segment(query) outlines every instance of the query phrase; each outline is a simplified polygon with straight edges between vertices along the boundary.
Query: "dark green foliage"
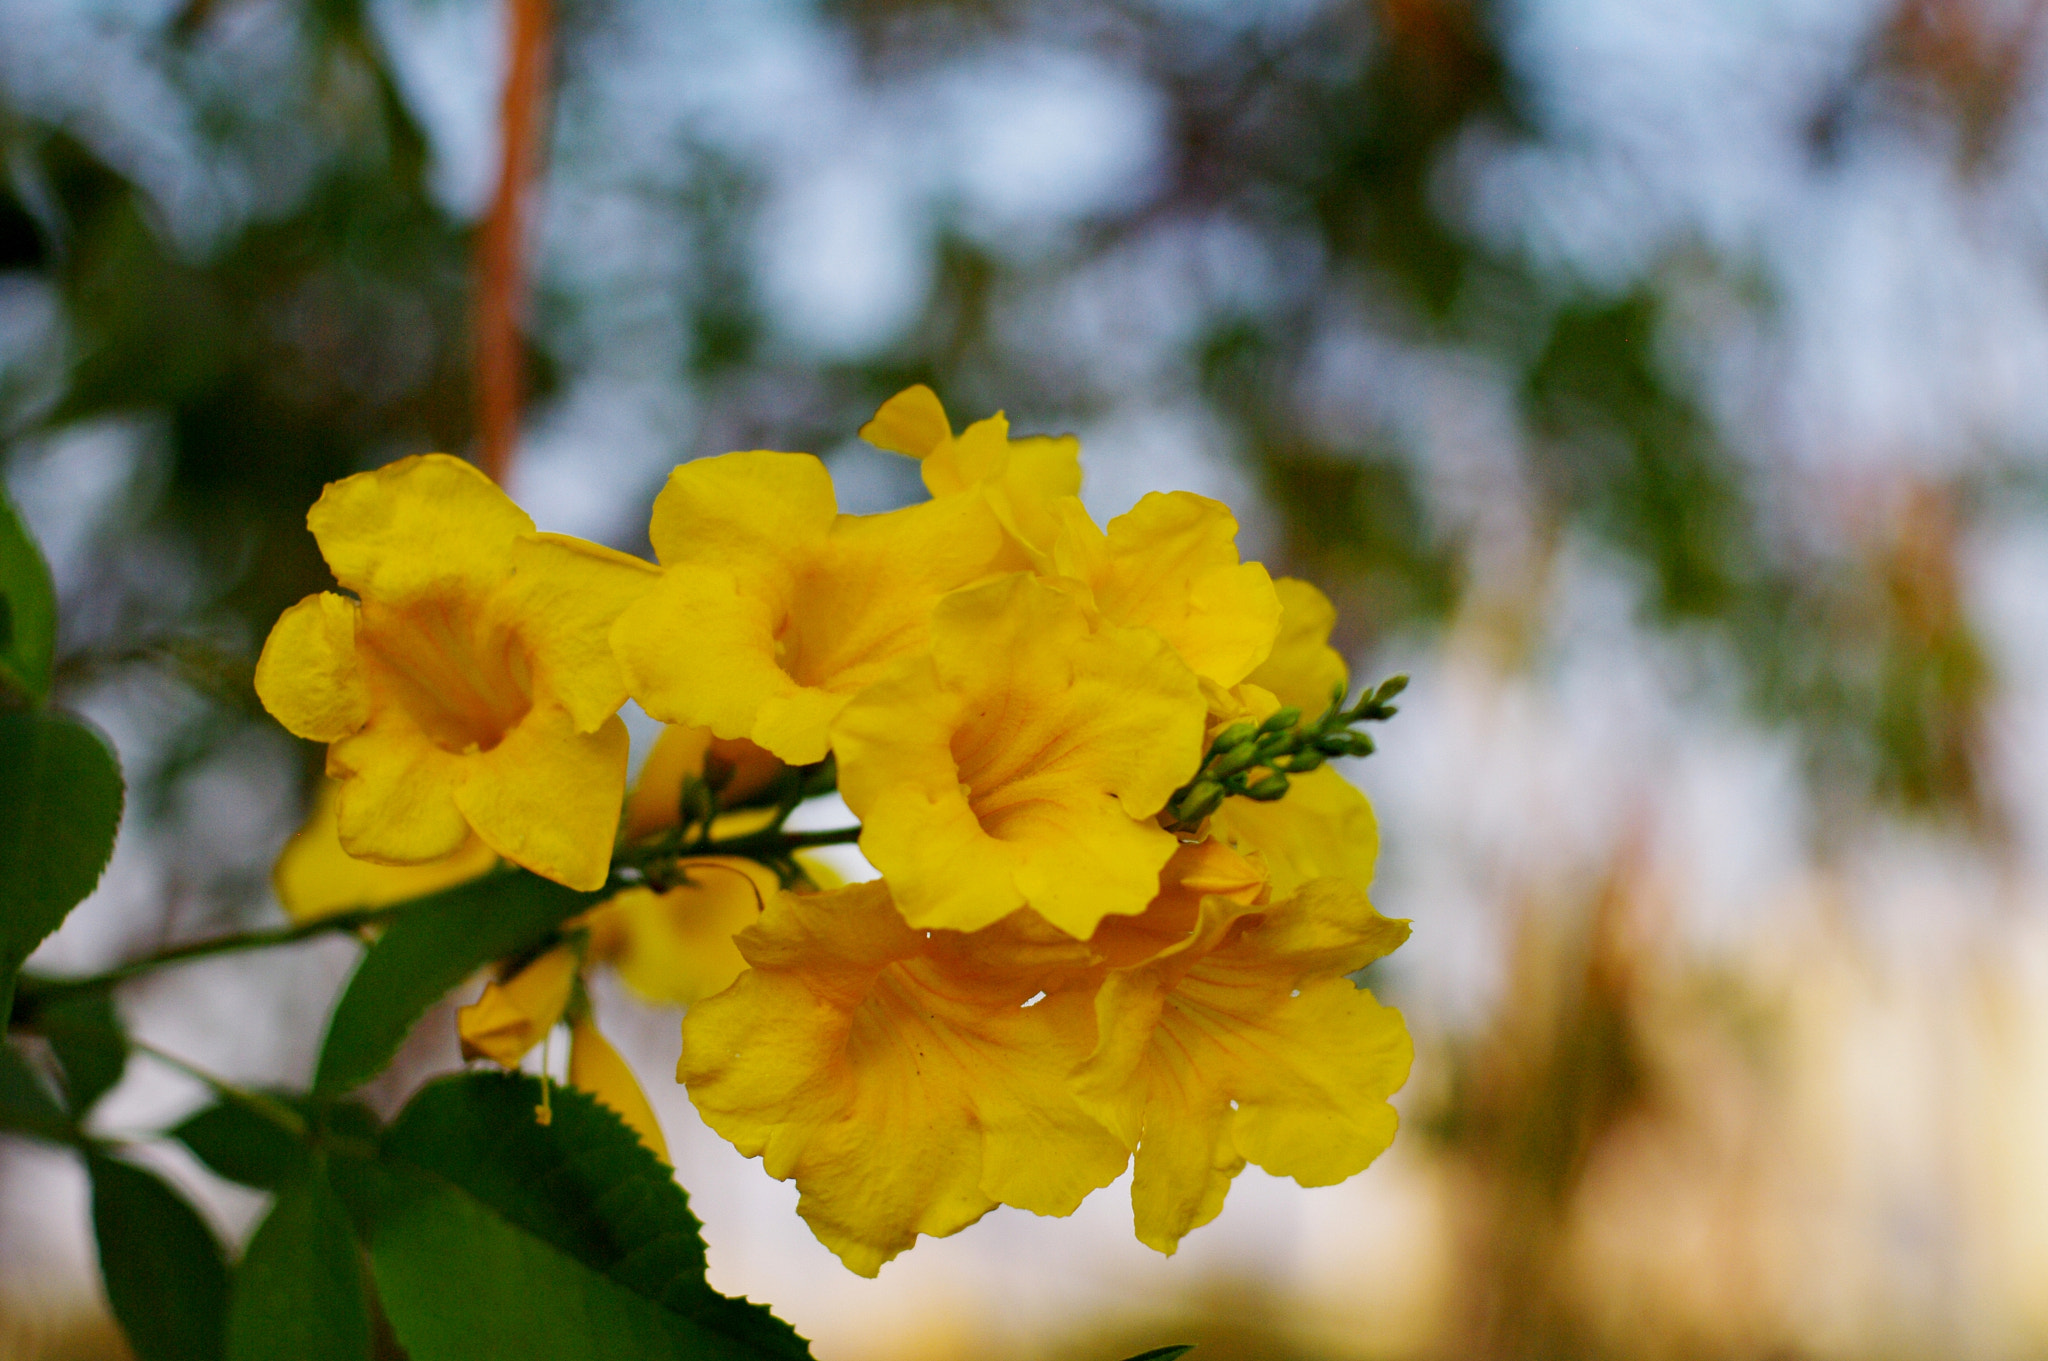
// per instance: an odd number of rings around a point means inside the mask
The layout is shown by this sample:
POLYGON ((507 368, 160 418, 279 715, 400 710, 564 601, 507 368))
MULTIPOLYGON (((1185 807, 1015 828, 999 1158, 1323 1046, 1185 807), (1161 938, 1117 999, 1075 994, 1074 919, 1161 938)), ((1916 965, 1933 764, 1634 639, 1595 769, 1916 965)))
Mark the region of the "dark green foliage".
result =
POLYGON ((120 1080, 129 1058, 130 1046, 109 990, 100 988, 59 994, 46 1001, 39 1001, 32 1023, 37 1032, 45 1036, 62 1071, 66 1100, 74 1119, 82 1121, 95 1103, 120 1080))
POLYGON ((1195 1349, 1192 1344, 1177 1344, 1152 1349, 1126 1359, 1126 1361, 1175 1361, 1195 1349))
POLYGON ((371 1315, 365 1291, 364 1266, 348 1217, 318 1170, 308 1163, 306 1173, 280 1188, 271 1210, 251 1240, 234 1275, 226 1332, 228 1361, 369 1361, 372 1341, 371 1315))
POLYGON ((0 1041, 0 1131, 27 1135, 55 1143, 68 1143, 77 1139, 75 1128, 41 1077, 36 1073, 26 1057, 15 1045, 0 1041))
POLYGON ((54 589, 47 563, 0 486, 0 699, 12 690, 15 697, 39 703, 48 692, 54 648, 56 615, 54 589))
POLYGON ((264 1190, 277 1190, 310 1174, 312 1155, 306 1143, 269 1117, 233 1100, 221 1100, 196 1112, 170 1132, 212 1171, 231 1181, 264 1190))
POLYGON ((484 1355, 511 1361, 639 1361, 643 1358, 804 1358, 810 1354, 800 1338, 763 1307, 720 1296, 706 1285, 700 1227, 671 1174, 610 1111, 573 1089, 555 1089, 551 1124, 538 1124, 539 1083, 523 1076, 479 1073, 444 1079, 423 1090, 387 1132, 377 1163, 337 1161, 334 1173, 369 1248, 380 1298, 399 1340, 415 1361, 461 1361, 484 1355))
POLYGON ((486 964, 531 951, 571 916, 601 900, 603 893, 579 893, 522 870, 504 870, 431 896, 400 913, 363 958, 335 1010, 319 1057, 315 1091, 334 1095, 356 1087, 383 1069, 420 1016, 446 993, 486 964))
POLYGON ((102 738, 81 722, 55 713, 27 710, 0 710, 0 1018, 10 1014, 15 975, 28 955, 96 885, 111 853, 122 814, 124 788, 116 758, 102 738))
POLYGON ((229 1284, 224 1255, 212 1232, 190 1205, 153 1173, 92 1151, 86 1158, 92 1181, 92 1215, 107 1298, 139 1361, 221 1361, 229 1284))

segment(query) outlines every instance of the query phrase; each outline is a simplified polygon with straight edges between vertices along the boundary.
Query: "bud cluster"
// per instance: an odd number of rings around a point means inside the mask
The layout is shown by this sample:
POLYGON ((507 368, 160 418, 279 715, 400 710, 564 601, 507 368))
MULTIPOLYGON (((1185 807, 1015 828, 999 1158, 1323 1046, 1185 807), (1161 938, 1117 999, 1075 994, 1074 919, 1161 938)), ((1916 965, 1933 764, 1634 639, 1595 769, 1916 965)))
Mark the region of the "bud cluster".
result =
POLYGON ((1354 725, 1390 719, 1399 711, 1390 701, 1405 689, 1409 677, 1400 673, 1361 693, 1356 703, 1347 708, 1343 689, 1334 691, 1330 707, 1315 722, 1303 724, 1301 710, 1292 706, 1280 708, 1260 722, 1239 721, 1217 734, 1196 777, 1177 791, 1160 817, 1171 830, 1191 833, 1230 796, 1244 796, 1264 803, 1280 799, 1289 791, 1289 775, 1310 772, 1334 756, 1364 757, 1376 750, 1372 738, 1354 725))

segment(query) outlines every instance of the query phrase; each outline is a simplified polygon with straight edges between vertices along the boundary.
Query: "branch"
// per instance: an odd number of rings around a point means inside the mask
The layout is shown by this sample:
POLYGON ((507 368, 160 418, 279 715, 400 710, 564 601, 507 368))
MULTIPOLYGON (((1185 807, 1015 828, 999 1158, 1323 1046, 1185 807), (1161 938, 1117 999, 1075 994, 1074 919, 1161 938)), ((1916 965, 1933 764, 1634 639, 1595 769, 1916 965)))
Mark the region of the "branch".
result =
POLYGON ((480 467, 502 485, 509 470, 516 442, 522 401, 523 357, 520 327, 526 292, 523 264, 527 203, 543 122, 544 90, 551 23, 550 0, 507 0, 509 61, 501 104, 501 154, 499 176, 491 207, 478 236, 476 259, 477 318, 475 343, 480 467))

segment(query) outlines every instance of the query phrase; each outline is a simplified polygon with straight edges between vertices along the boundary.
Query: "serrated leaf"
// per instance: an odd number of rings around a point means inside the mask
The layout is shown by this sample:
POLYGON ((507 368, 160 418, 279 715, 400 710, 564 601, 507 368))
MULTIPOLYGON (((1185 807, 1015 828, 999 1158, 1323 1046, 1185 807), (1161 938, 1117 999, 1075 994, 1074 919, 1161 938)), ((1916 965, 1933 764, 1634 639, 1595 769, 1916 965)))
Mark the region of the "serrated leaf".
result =
POLYGON ((0 1019, 10 1014, 16 972, 30 953, 96 885, 108 861, 120 823, 124 789, 114 753, 96 732, 73 718, 44 712, 0 709, 0 1019))
POLYGON ((76 1137, 73 1125, 25 1056, 12 1045, 0 1040, 0 1131, 28 1135, 58 1143, 71 1143, 76 1137))
POLYGON ((533 1118, 540 1085, 524 1076, 477 1072, 439 1081, 422 1090, 388 1131, 375 1172, 358 1181, 359 1218, 364 1222, 379 1295, 399 1339, 414 1361, 462 1361, 487 1354, 501 1361, 641 1361, 645 1358, 778 1358, 791 1361, 811 1355, 800 1336, 761 1306, 719 1295, 706 1284, 700 1226, 672 1175, 611 1111, 574 1089, 556 1088, 547 1127, 533 1118))
POLYGON ((322 1175, 308 1162, 305 1175, 285 1184, 251 1241, 234 1275, 228 1311, 226 1353, 228 1361, 365 1361, 371 1356, 372 1330, 361 1256, 348 1218, 322 1175))
POLYGON ((181 1196, 151 1172, 95 1152, 86 1157, 92 1180, 92 1214, 103 1277, 113 1314, 123 1328, 138 1361, 222 1361, 229 1278, 222 1251, 210 1228, 181 1196))
POLYGON ((48 693, 54 648, 56 614, 53 582, 46 562, 2 487, 0 487, 0 689, 11 687, 38 705, 48 693))
POLYGON ((34 1028, 47 1039, 62 1070, 66 1101, 73 1118, 82 1121, 93 1106, 122 1078, 130 1052, 127 1036, 107 988, 62 992, 36 1006, 34 1028))
POLYGON ((605 894, 577 892, 522 870, 506 870, 451 888, 405 908, 366 953, 336 1007, 319 1059, 314 1086, 316 1093, 345 1093, 376 1075, 388 1063, 415 1022, 446 993, 488 963, 529 950, 571 916, 601 900, 605 894))
POLYGON ((306 1144, 272 1121, 240 1104, 224 1100, 202 1109, 169 1132, 211 1170, 230 1181, 264 1190, 275 1190, 310 1174, 311 1153, 306 1144))

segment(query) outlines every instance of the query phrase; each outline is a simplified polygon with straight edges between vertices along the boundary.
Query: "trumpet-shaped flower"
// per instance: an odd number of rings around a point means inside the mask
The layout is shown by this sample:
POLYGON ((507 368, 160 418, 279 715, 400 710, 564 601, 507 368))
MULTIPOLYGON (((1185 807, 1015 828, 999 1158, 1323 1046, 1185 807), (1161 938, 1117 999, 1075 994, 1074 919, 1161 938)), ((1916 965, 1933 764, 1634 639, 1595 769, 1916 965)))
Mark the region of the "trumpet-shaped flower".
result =
POLYGON ((1138 1238, 1170 1254, 1182 1236, 1218 1214, 1232 1179, 1248 1161, 1307 1186, 1333 1184, 1361 1170, 1392 1142, 1397 1117, 1386 1099, 1405 1082, 1413 1051, 1400 1016, 1344 977, 1401 944, 1408 924, 1380 917, 1360 891, 1338 880, 1317 880, 1279 904, 1260 908, 1220 894, 1203 898, 1196 928, 1181 942, 1136 967, 1112 971, 1095 997, 1098 1041, 1073 1084, 1082 1104, 1137 1153, 1132 1193, 1138 1238))
POLYGON ((1061 575, 1085 584, 1102 615, 1122 625, 1151 628, 1169 641, 1193 670, 1222 687, 1234 686, 1269 657, 1282 609, 1264 566, 1238 561, 1235 518, 1223 504, 1188 492, 1148 493, 1132 510, 1110 522, 1107 532, 1097 529, 1077 499, 1069 499, 1059 508, 1064 523, 1053 558, 1061 575))
POLYGON ((977 958, 973 938, 908 928, 880 882, 818 894, 777 894, 758 923, 737 938, 751 968, 729 989, 696 1005, 685 1018, 679 1074, 705 1122, 778 1178, 796 1180, 800 1215, 851 1270, 869 1276, 923 1234, 940 1238, 964 1228, 999 1203, 1064 1216, 1124 1168, 1128 1151, 1075 1102, 1067 1077, 1091 1050, 1094 1022, 1086 992, 1056 991, 1033 1003, 1044 977, 1036 970, 991 966, 977 958))
POLYGON ((665 571, 657 586, 622 615, 612 636, 634 694, 649 713, 668 722, 706 726, 722 738, 747 738, 792 764, 814 763, 826 754, 828 725, 847 700, 899 659, 923 649, 931 606, 948 591, 1014 565, 1015 551, 986 504, 958 497, 871 516, 838 515, 829 473, 810 455, 754 451, 695 461, 677 468, 656 503, 649 533, 665 571))
POLYGON ((680 863, 686 882, 661 892, 639 885, 622 891, 583 917, 591 933, 590 959, 609 964, 634 991, 650 1001, 686 1005, 725 989, 747 966, 732 938, 757 920, 766 901, 780 890, 775 875, 760 864, 737 857, 705 856, 680 863))
POLYGON ((1142 912, 1177 841, 1151 819, 1197 766, 1206 707, 1196 678, 1156 633, 1089 619, 1079 601, 1056 586, 1022 572, 948 597, 933 611, 929 648, 847 705, 834 729, 842 794, 864 824, 860 847, 889 880, 904 919, 916 927, 975 931, 1027 905, 1065 933, 1085 939, 1105 916, 1142 912))
POLYGON ((533 533, 532 521, 470 464, 429 454, 333 483, 308 515, 309 525, 338 581, 357 598, 328 593, 308 597, 279 618, 257 664, 256 688, 265 705, 291 732, 329 745, 328 772, 342 782, 336 819, 341 844, 352 856, 392 864, 418 864, 450 857, 474 834, 500 856, 575 888, 594 888, 604 881, 624 785, 627 738, 616 713, 627 692, 607 642, 613 620, 655 580, 647 563, 568 537, 533 533))
POLYGON ((1269 803, 1238 797, 1226 800, 1210 818, 1209 831, 1237 848, 1260 856, 1269 873, 1274 894, 1284 897, 1314 878, 1337 877, 1362 892, 1370 888, 1374 877, 1379 840, 1376 818, 1367 796, 1335 770, 1326 766, 1291 777, 1287 796, 1269 803))
POLYGON ((433 893, 480 876, 498 864, 498 856, 474 834, 448 858, 417 865, 391 866, 358 859, 345 852, 338 834, 338 787, 331 781, 322 781, 305 824, 288 841, 273 869, 273 887, 280 903, 294 920, 304 922, 348 911, 381 907, 433 893))
POLYGON ((1007 419, 1002 413, 975 423, 956 437, 939 399, 928 386, 916 385, 894 395, 860 431, 861 438, 880 448, 920 460, 923 481, 934 499, 977 494, 985 499, 999 520, 1040 566, 1047 562, 1060 528, 1056 506, 1080 490, 1079 442, 1072 436, 1032 436, 1011 440, 1007 419))

